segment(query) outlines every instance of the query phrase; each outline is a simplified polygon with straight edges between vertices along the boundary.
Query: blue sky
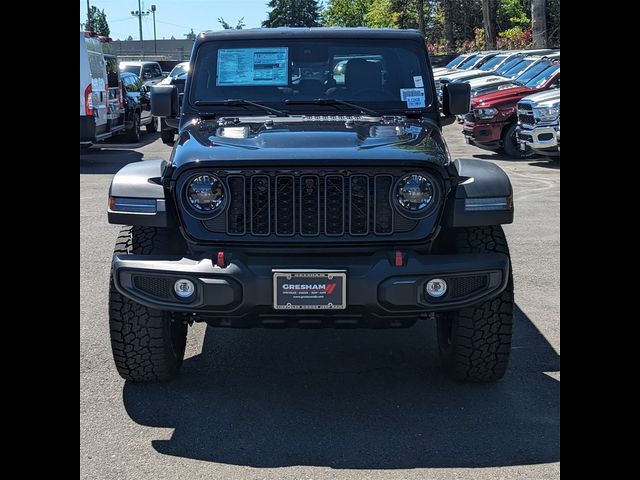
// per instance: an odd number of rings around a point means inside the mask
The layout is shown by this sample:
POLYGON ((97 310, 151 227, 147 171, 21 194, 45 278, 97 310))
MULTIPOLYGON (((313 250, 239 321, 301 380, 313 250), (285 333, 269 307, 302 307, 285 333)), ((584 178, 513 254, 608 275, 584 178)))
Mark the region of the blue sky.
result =
MULTIPOLYGON (((267 0, 147 0, 141 2, 143 11, 149 10, 152 4, 156 4, 156 27, 158 39, 174 37, 180 39, 193 28, 195 33, 205 30, 215 30, 221 28, 217 17, 223 17, 228 23, 235 25, 238 19, 244 17, 246 28, 259 27, 267 15, 267 0)), ((105 11, 110 29, 112 38, 124 40, 130 35, 135 39, 139 39, 138 19, 129 12, 138 10, 138 0, 90 0, 90 5, 105 11)), ((152 16, 143 17, 143 39, 153 39, 153 25, 152 16)), ((87 0, 80 0, 80 23, 86 22, 87 0)))

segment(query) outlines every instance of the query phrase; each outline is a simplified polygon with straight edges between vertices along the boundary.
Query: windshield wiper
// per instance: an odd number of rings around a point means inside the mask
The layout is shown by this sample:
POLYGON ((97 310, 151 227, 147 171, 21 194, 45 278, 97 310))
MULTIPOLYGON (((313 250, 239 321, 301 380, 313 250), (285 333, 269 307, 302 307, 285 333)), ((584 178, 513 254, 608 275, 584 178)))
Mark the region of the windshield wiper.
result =
POLYGON ((225 99, 227 100, 215 101, 196 101, 194 106, 253 106, 261 109, 265 111, 273 114, 279 117, 287 117, 288 114, 280 110, 275 109, 261 104, 243 99, 225 99))
POLYGON ((295 99, 287 99, 284 103, 288 105, 301 105, 305 104, 326 105, 342 105, 361 111, 359 112, 367 115, 379 117, 382 116, 379 112, 359 105, 348 102, 342 100, 329 98, 319 98, 315 99, 301 100, 295 99))

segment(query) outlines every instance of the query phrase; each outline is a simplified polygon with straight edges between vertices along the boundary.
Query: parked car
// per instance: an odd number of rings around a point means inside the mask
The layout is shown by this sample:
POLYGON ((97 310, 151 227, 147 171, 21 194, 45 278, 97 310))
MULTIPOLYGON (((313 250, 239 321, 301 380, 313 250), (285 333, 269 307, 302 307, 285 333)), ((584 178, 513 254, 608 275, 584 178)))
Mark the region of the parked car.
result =
POLYGON ((171 84, 172 79, 173 79, 188 73, 189 69, 189 62, 181 62, 176 65, 173 68, 162 81, 159 82, 159 84, 171 84))
POLYGON ((522 78, 528 79, 544 70, 549 63, 560 62, 560 52, 555 52, 547 55, 525 57, 509 67, 508 70, 500 72, 496 71, 496 75, 491 75, 470 80, 466 83, 470 85, 472 97, 481 95, 502 89, 511 88, 515 82, 522 82, 522 78))
POLYGON ((510 88, 490 93, 473 98, 471 104, 472 111, 465 116, 463 131, 467 143, 489 150, 502 150, 511 157, 522 158, 536 154, 529 148, 521 150, 516 135, 517 120, 516 105, 521 99, 531 94, 560 87, 560 65, 548 62, 540 73, 523 84, 513 84, 510 88))
POLYGON ((560 105, 560 88, 530 95, 524 98, 517 104, 517 116, 518 120, 516 131, 517 139, 522 151, 528 148, 539 154, 547 156, 559 156, 559 127, 560 105))
POLYGON ((143 84, 149 86, 157 84, 165 78, 160 65, 158 62, 150 61, 124 61, 119 63, 120 70, 135 74, 142 80, 143 84))
MULTIPOLYGON (((169 161, 131 162, 111 179, 108 222, 126 225, 115 244, 109 298, 109 318, 114 360, 120 375, 131 381, 162 381, 176 377, 184 355, 188 324, 202 321, 214 327, 408 327, 420 319, 437 322, 439 350, 446 368, 455 378, 478 382, 494 381, 504 376, 510 351, 513 314, 513 283, 507 243, 501 224, 513 222, 513 191, 507 175, 496 164, 473 159, 451 159, 444 140, 424 36, 415 30, 347 28, 285 28, 205 32, 196 36, 181 109, 175 85, 152 86, 153 115, 179 121, 179 133, 169 161), (316 97, 306 89, 293 89, 290 73, 313 64, 316 71, 331 72, 337 57, 350 56, 344 74, 339 97, 316 97), (363 51, 380 62, 361 58, 363 51), (382 77, 383 69, 394 74, 382 77)), ((442 112, 449 117, 469 110, 470 96, 467 84, 447 84, 442 112)))
POLYGON ((433 68, 433 72, 434 76, 441 74, 447 71, 453 71, 468 58, 474 54, 470 53, 466 53, 460 55, 456 57, 452 60, 444 67, 433 68))
POLYGON ((145 85, 137 75, 124 71, 121 75, 125 93, 125 122, 127 139, 132 142, 139 142, 141 135, 141 127, 145 125, 147 133, 153 133, 157 131, 157 122, 151 114, 151 108, 149 87, 145 85))
POLYGON ((122 88, 115 55, 109 53, 108 41, 89 32, 80 32, 80 148, 87 148, 98 141, 106 139, 124 130, 124 112, 122 88))

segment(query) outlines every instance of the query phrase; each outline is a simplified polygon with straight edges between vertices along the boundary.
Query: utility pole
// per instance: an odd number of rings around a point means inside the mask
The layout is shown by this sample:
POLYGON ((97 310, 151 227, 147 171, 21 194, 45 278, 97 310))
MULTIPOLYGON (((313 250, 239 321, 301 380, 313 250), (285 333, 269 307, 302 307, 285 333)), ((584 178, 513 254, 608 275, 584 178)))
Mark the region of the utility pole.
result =
POLYGON ((131 11, 131 15, 134 16, 138 16, 139 24, 139 34, 141 49, 141 55, 143 58, 144 54, 143 34, 142 31, 142 16, 147 14, 148 16, 149 12, 142 12, 141 7, 141 0, 138 0, 139 7, 139 11, 131 11))
POLYGON ((151 5, 151 11, 153 15, 153 19, 154 37, 154 55, 158 56, 157 55, 157 50, 156 31, 156 24, 155 19, 156 5, 151 5))

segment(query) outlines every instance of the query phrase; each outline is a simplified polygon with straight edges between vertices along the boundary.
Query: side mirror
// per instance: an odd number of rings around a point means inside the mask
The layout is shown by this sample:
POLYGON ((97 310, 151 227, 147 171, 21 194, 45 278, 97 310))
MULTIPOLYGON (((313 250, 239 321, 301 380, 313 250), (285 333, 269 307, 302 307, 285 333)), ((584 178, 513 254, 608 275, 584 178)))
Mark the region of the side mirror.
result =
POLYGON ((444 116, 457 115, 464 115, 470 111, 471 95, 471 89, 469 83, 459 83, 447 83, 442 85, 443 104, 442 108, 444 116))
POLYGON ((155 85, 151 87, 151 114, 157 117, 174 118, 179 115, 178 91, 174 85, 155 85))

